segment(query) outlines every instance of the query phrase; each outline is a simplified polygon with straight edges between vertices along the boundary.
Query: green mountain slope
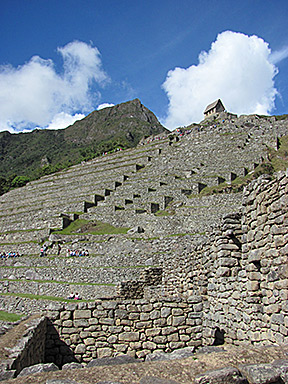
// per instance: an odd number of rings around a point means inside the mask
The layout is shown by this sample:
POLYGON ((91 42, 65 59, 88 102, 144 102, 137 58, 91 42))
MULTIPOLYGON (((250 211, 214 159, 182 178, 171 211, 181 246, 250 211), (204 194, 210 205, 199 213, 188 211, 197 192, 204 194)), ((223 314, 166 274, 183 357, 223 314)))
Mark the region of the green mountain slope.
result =
POLYGON ((7 132, 0 132, 0 176, 10 183, 18 174, 33 179, 74 164, 97 156, 104 152, 113 150, 118 147, 127 148, 136 146, 143 136, 148 136, 168 131, 161 125, 154 114, 144 106, 138 99, 137 99, 108 108, 93 112, 82 120, 76 122, 67 128, 60 130, 35 130, 30 133, 11 134, 7 132))

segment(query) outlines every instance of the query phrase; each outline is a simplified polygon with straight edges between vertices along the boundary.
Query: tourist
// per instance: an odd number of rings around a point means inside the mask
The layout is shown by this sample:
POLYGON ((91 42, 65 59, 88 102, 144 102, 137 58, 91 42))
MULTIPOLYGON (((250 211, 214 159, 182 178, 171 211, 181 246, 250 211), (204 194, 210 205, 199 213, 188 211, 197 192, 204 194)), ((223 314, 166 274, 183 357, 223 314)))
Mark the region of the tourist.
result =
POLYGON ((68 299, 72 299, 70 300, 75 299, 75 296, 73 292, 72 291, 68 297, 68 299))

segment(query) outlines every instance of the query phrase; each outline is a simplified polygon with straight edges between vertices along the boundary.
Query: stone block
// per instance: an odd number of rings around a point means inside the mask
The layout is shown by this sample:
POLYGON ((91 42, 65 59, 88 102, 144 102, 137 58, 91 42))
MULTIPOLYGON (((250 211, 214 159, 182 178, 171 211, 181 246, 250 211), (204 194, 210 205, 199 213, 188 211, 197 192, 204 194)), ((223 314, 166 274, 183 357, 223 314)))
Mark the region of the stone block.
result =
POLYGON ((69 320, 71 317, 71 311, 64 311, 60 312, 60 318, 62 321, 65 320, 69 320))
POLYGON ((78 344, 80 340, 80 335, 78 334, 72 334, 71 336, 70 334, 70 339, 72 343, 73 344, 78 344))
POLYGON ((118 334, 122 332, 123 330, 123 326, 109 326, 109 328, 108 328, 110 333, 114 334, 118 334))
POLYGON ((231 271, 230 268, 226 267, 219 267, 218 269, 217 267, 216 276, 219 277, 226 277, 230 276, 231 271))
POLYGON ((147 305, 142 305, 141 311, 144 312, 151 312, 153 309, 153 305, 151 304, 145 304, 147 305))
POLYGON ((138 306, 132 304, 128 304, 130 305, 127 305, 127 310, 129 313, 132 312, 139 312, 139 310, 138 306))
POLYGON ((202 297, 200 296, 194 295, 192 295, 188 297, 187 300, 188 302, 193 304, 197 303, 202 302, 202 297))
POLYGON ((72 327, 73 325, 73 321, 71 320, 65 320, 64 322, 63 320, 62 326, 65 327, 72 327))
POLYGON ((119 335, 119 341, 129 341, 127 342, 134 341, 139 341, 140 337, 140 336, 139 332, 124 332, 120 334, 119 335))
MULTIPOLYGON (((287 242, 287 238, 286 240, 285 236, 281 235, 275 235, 274 238, 275 247, 278 248, 283 247, 287 242)), ((287 232, 287 229, 286 230, 287 232)))
POLYGON ((203 310, 203 304, 201 303, 197 303, 199 304, 193 304, 193 310, 195 313, 200 312, 203 310))
POLYGON ((100 318, 99 320, 99 324, 106 325, 114 326, 112 325, 114 325, 114 319, 112 318, 100 318))
POLYGON ((171 341, 173 342, 169 342, 169 346, 172 350, 177 349, 183 348, 185 347, 185 343, 181 341, 175 342, 177 341, 171 341))
POLYGON ((128 319, 131 320, 138 320, 140 317, 140 313, 136 312, 131 312, 130 314, 129 312, 128 319))
POLYGON ((272 314, 271 319, 271 323, 280 324, 280 325, 284 325, 284 315, 282 314, 278 314, 279 313, 275 314, 272 314))
POLYGON ((167 321, 166 318, 161 318, 159 319, 155 319, 153 322, 154 327, 162 327, 166 325, 167 325, 167 321))
POLYGON ((108 347, 104 348, 98 348, 97 351, 97 358, 101 358, 99 359, 106 357, 111 357, 113 354, 113 349, 111 348, 107 348, 108 347))
POLYGON ((149 350, 155 350, 157 348, 157 344, 153 342, 147 341, 145 342, 143 342, 143 348, 149 350))
POLYGON ((161 313, 161 317, 166 318, 171 315, 171 308, 166 307, 162 307, 164 308, 161 308, 160 315, 161 313))
POLYGON ((266 314, 270 314, 277 313, 280 311, 280 307, 279 304, 272 304, 264 307, 264 311, 266 314))
POLYGON ((88 319, 77 319, 79 320, 74 320, 73 323, 74 327, 79 328, 83 327, 87 327, 89 326, 88 319))
POLYGON ((185 320, 186 320, 185 316, 172 316, 172 323, 171 325, 176 327, 180 325, 185 324, 185 320))
POLYGON ((81 355, 85 353, 86 351, 86 345, 84 344, 78 344, 75 349, 75 354, 81 355))
POLYGON ((90 346, 95 344, 95 339, 93 338, 89 338, 89 337, 85 339, 84 338, 84 343, 86 346, 90 346))
POLYGON ((287 336, 288 334, 288 327, 284 326, 285 325, 280 325, 280 329, 279 330, 282 335, 287 336))
POLYGON ((185 334, 180 334, 180 341, 184 341, 185 342, 190 340, 190 336, 185 334))
POLYGON ((101 303, 102 307, 105 309, 115 309, 117 307, 118 303, 115 301, 107 301, 103 300, 101 303))
POLYGON ((95 342, 95 346, 98 350, 98 348, 109 347, 109 344, 105 341, 99 341, 99 340, 98 338, 95 342))
POLYGON ((240 364, 239 369, 243 375, 243 376, 247 377, 249 383, 257 383, 261 384, 276 383, 280 382, 280 374, 276 368, 269 364, 259 364, 257 365, 241 365, 240 364))
POLYGON ((112 335, 108 337, 107 340, 109 344, 115 344, 117 342, 118 338, 118 336, 114 335, 112 335))
POLYGON ((260 261, 263 253, 264 251, 263 249, 259 248, 260 249, 255 249, 250 251, 248 257, 248 262, 251 263, 256 261, 260 261))
POLYGON ((169 334, 167 337, 168 342, 175 341, 179 341, 179 334, 177 333, 172 333, 174 334, 169 334))
POLYGON ((194 380, 194 384, 204 384, 208 383, 215 384, 247 384, 247 380, 243 377, 238 369, 233 367, 229 367, 220 369, 217 370, 209 371, 203 374, 197 375, 194 380))
POLYGON ((83 339, 87 338, 91 336, 91 332, 81 331, 80 334, 80 338, 83 339))
POLYGON ((150 319, 154 320, 160 318, 160 311, 156 309, 154 309, 150 314, 150 319))
POLYGON ((98 319, 96 318, 92 318, 88 319, 89 326, 90 325, 97 325, 98 323, 98 319))
POLYGON ((149 328, 153 327, 152 326, 152 322, 151 320, 149 321, 139 321, 135 322, 135 328, 139 329, 144 328, 144 329, 149 328))
POLYGON ((73 316, 74 321, 76 319, 90 319, 91 317, 91 310, 75 310, 73 316))
POLYGON ((245 285, 247 286, 247 290, 250 291, 255 291, 259 290, 259 288, 260 286, 258 281, 250 281, 245 285))
POLYGON ((179 308, 173 308, 172 311, 172 315, 175 316, 180 316, 184 314, 184 313, 183 309, 179 308))
POLYGON ((283 289, 288 289, 288 279, 284 279, 282 280, 276 281, 274 285, 276 289, 282 290, 283 289))
POLYGON ((126 344, 116 344, 114 345, 113 346, 113 347, 117 352, 121 353, 125 353, 127 351, 128 347, 128 345, 126 344))
POLYGON ((154 328, 150 329, 146 329, 145 332, 146 336, 149 337, 158 336, 161 332, 161 328, 154 328))
POLYGON ((150 313, 148 312, 143 312, 145 313, 140 313, 140 321, 146 321, 150 319, 150 313))
POLYGON ((63 328, 62 330, 62 334, 74 334, 75 333, 75 329, 73 328, 63 328))
POLYGON ((115 312, 115 318, 124 319, 128 317, 128 312, 126 310, 120 309, 116 309, 115 312))
POLYGON ((159 346, 159 344, 165 344, 167 341, 167 337, 165 336, 157 336, 153 337, 153 343, 154 341, 157 345, 158 348, 159 346))

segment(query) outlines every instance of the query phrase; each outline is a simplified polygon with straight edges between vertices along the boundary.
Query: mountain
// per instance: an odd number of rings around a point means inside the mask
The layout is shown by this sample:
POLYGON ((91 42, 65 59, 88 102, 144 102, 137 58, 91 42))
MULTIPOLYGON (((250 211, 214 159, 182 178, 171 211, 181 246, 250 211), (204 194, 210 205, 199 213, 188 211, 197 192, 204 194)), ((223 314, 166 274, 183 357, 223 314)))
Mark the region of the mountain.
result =
POLYGON ((6 131, 0 133, 0 177, 13 178, 17 175, 25 176, 29 178, 36 178, 43 175, 97 156, 104 152, 112 150, 118 147, 127 148, 136 146, 143 136, 149 136, 169 131, 162 126, 152 112, 140 103, 139 98, 118 105, 93 112, 83 119, 62 130, 45 130, 37 129, 28 133, 12 134, 6 131))

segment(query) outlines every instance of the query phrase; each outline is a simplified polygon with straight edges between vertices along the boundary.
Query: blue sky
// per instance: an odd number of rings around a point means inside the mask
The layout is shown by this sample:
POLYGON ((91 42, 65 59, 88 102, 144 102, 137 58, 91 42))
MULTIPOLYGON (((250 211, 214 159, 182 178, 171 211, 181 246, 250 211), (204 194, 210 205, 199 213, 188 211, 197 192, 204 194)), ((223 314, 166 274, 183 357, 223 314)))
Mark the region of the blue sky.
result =
POLYGON ((201 1, 187 0, 121 0, 93 0, 0 0, 0 131, 19 132, 37 127, 60 128, 89 113, 105 103, 116 104, 138 97, 145 106, 153 111, 163 124, 172 128, 201 120, 204 106, 220 97, 229 111, 237 113, 264 113, 279 114, 288 113, 288 0, 205 0, 201 1))

